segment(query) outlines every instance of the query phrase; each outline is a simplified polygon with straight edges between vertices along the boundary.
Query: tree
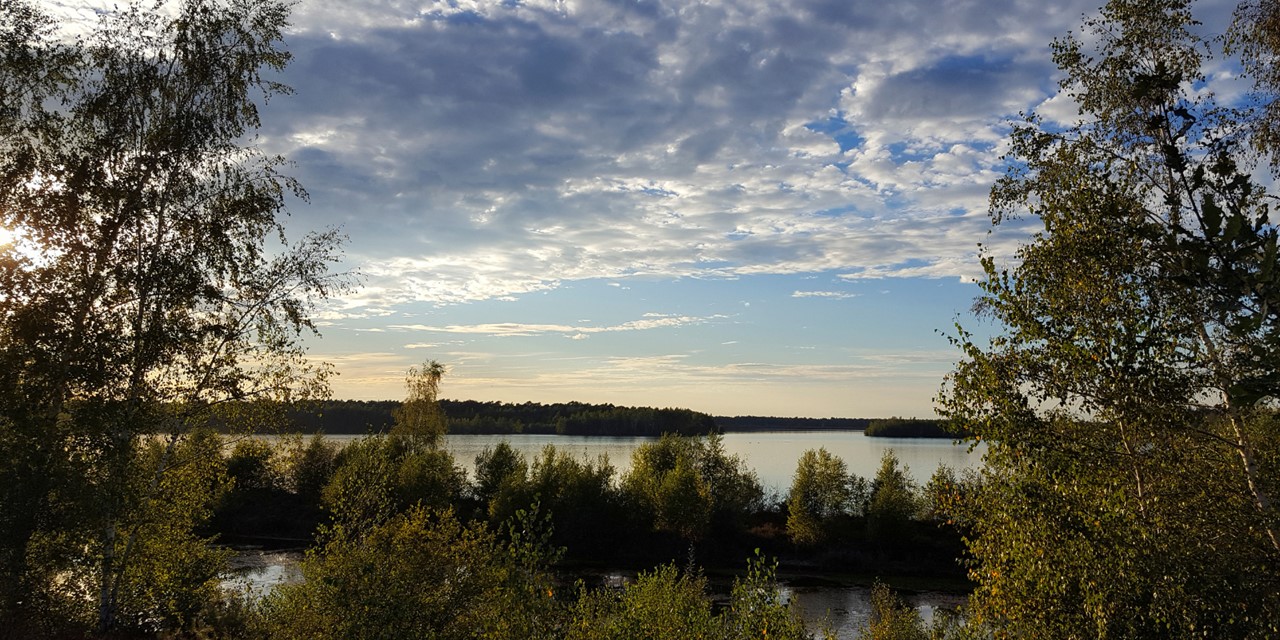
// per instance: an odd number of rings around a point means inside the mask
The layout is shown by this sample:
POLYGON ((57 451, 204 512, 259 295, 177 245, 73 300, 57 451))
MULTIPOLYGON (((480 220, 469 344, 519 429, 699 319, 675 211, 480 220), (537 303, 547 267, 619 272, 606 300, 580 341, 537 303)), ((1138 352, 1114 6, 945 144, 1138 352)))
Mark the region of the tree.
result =
MULTIPOLYGON (((137 509, 161 504, 156 498, 191 425, 203 424, 214 409, 233 401, 295 398, 323 391, 326 369, 306 363, 299 335, 315 329, 308 317, 314 303, 345 283, 326 271, 337 258, 337 233, 311 234, 297 244, 276 246, 287 195, 301 190, 278 172, 284 161, 245 144, 259 124, 256 99, 285 91, 263 74, 283 67, 290 56, 278 47, 289 5, 275 0, 187 0, 171 16, 135 7, 104 13, 96 31, 75 40, 60 39, 51 20, 23 0, 4 0, 0 10, 0 226, 18 239, 0 248, 0 485, 0 612, 6 622, 35 619, 19 602, 33 593, 55 597, 73 562, 96 564, 94 572, 72 572, 98 599, 97 626, 102 632, 118 626, 122 592, 138 554, 140 530, 121 528, 137 509), (162 456, 139 457, 142 434, 167 434, 162 456), (128 481, 145 462, 154 481, 137 485, 128 481)), ((78 594, 65 607, 75 609, 85 600, 78 594)))
POLYGON ((556 555, 545 549, 536 533, 537 516, 525 514, 517 522, 508 541, 501 540, 481 523, 463 524, 450 512, 414 507, 374 527, 365 538, 333 538, 321 552, 310 554, 301 567, 305 581, 280 587, 266 600, 265 615, 269 637, 285 639, 362 639, 419 637, 445 640, 478 638, 511 639, 554 637, 560 627, 561 607, 554 598, 554 584, 545 567, 556 555))
POLYGON ((406 377, 408 392, 406 399, 393 413, 395 424, 391 432, 393 437, 404 441, 410 449, 417 451, 438 449, 447 430, 447 422, 439 403, 439 386, 445 372, 444 366, 435 361, 429 361, 420 368, 411 366, 406 377))
POLYGON ((572 640, 618 640, 679 638, 729 640, 774 639, 789 640, 807 640, 811 637, 803 622, 785 602, 775 581, 776 565, 757 557, 749 560, 746 575, 735 579, 726 610, 717 615, 713 610, 705 577, 698 573, 681 572, 670 564, 641 575, 619 593, 606 590, 580 593, 566 637, 572 640))
POLYGON ((279 489, 282 482, 279 470, 273 460, 275 452, 271 444, 261 439, 250 438, 239 441, 235 444, 226 462, 227 473, 235 488, 240 491, 270 491, 279 489))
POLYGON ((723 434, 711 433, 695 440, 700 473, 708 484, 713 504, 711 526, 722 532, 728 532, 742 526, 748 516, 763 509, 763 489, 755 472, 749 468, 740 456, 728 454, 724 447, 723 434))
POLYGON ((502 490, 504 485, 515 483, 522 484, 526 481, 528 468, 522 454, 504 440, 493 447, 486 447, 475 459, 475 481, 474 492, 476 497, 493 515, 492 502, 502 490))
POLYGON ((300 434, 287 439, 284 449, 285 463, 285 485, 292 491, 308 506, 319 506, 323 488, 330 480, 335 470, 338 448, 335 442, 326 439, 320 434, 314 434, 304 442, 300 434))
POLYGON ((978 309, 1004 329, 983 346, 961 328, 955 339, 966 354, 941 395, 942 412, 988 445, 986 470, 960 507, 974 561, 974 617, 1009 635, 1127 637, 1274 636, 1280 615, 1280 522, 1276 508, 1278 435, 1273 407, 1280 390, 1280 295, 1276 229, 1269 220, 1270 194, 1252 178, 1250 144, 1267 147, 1253 114, 1219 106, 1205 89, 1202 64, 1212 45, 1194 35, 1189 2, 1178 0, 1114 0, 1086 24, 1086 37, 1068 36, 1053 43, 1055 59, 1064 73, 1061 89, 1080 106, 1080 121, 1064 128, 1032 115, 1012 133, 1008 173, 991 191, 994 224, 1029 214, 1044 225, 1004 268, 987 254, 978 309))
POLYGON ((374 528, 414 506, 442 508, 450 505, 461 495, 465 482, 465 476, 448 451, 440 449, 413 450, 402 440, 375 435, 362 438, 349 444, 339 453, 334 472, 321 494, 322 503, 331 516, 332 526, 328 531, 330 536, 362 538, 374 528))
POLYGON ((840 516, 850 515, 854 507, 853 485, 844 461, 823 448, 805 451, 799 460, 787 501, 787 533, 798 544, 810 545, 820 543, 827 538, 831 521, 840 516))
MULTIPOLYGON (((771 638, 779 639, 806 640, 812 637, 808 632, 803 621, 789 605, 781 592, 775 579, 778 562, 765 560, 756 549, 756 556, 748 559, 746 575, 735 578, 731 591, 728 609, 722 616, 723 630, 715 637, 745 640, 767 640, 771 638)), ((835 634, 828 632, 823 636, 830 640, 835 634)))
POLYGON ((642 573, 619 593, 603 590, 579 593, 567 637, 571 640, 658 640, 668 638, 711 638, 718 637, 711 601, 706 594, 707 589, 705 576, 681 572, 672 565, 665 565, 650 572, 642 573))
MULTIPOLYGON (((591 551, 608 548, 616 544, 616 537, 608 535, 610 528, 622 518, 618 504, 618 496, 613 486, 615 470, 603 454, 595 460, 579 459, 551 445, 546 445, 538 457, 533 460, 529 472, 527 491, 553 523, 556 543, 591 556, 591 551)), ((523 509, 532 508, 530 503, 519 507, 523 509)))
POLYGON ((201 429, 172 449, 162 442, 145 443, 136 454, 131 483, 145 499, 132 505, 137 511, 120 518, 123 525, 116 552, 120 558, 128 558, 111 586, 116 616, 132 628, 167 628, 181 632, 190 632, 199 626, 207 605, 218 599, 225 562, 230 553, 195 534, 195 529, 212 516, 212 509, 228 487, 227 471, 220 455, 221 437, 201 429))
POLYGON ((912 522, 920 510, 916 487, 906 467, 899 467, 899 462, 893 450, 887 450, 882 457, 881 465, 872 483, 867 512, 868 537, 883 544, 900 545, 905 542, 912 522))
POLYGON ((860 630, 860 637, 870 640, 929 640, 930 636, 918 611, 903 601, 884 583, 877 581, 872 587, 870 603, 871 607, 869 618, 860 630))
POLYGON ((1275 153, 1280 147, 1280 105, 1273 98, 1280 90, 1280 26, 1280 3, 1275 0, 1246 0, 1237 7, 1235 20, 1226 40, 1228 53, 1237 53, 1248 77, 1253 79, 1255 92, 1253 112, 1244 120, 1250 128, 1250 142, 1258 152, 1269 154, 1273 175, 1280 171, 1280 154, 1275 153))
POLYGON ((674 533, 689 541, 701 540, 715 524, 723 529, 734 526, 761 506, 763 491, 756 477, 737 456, 728 456, 724 450, 721 436, 715 435, 703 439, 664 435, 657 443, 645 443, 633 452, 631 468, 621 481, 622 493, 650 516, 655 529, 674 533))

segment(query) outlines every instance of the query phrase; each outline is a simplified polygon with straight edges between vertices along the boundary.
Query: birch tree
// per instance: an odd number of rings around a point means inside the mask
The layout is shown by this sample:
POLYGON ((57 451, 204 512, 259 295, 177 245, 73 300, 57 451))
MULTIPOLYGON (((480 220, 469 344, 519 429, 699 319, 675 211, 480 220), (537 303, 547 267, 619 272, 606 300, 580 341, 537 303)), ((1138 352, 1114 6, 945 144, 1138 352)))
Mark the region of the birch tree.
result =
POLYGON ((282 171, 284 159, 265 154, 253 144, 261 100, 288 90, 267 77, 290 59, 280 45, 289 5, 275 0, 186 0, 165 10, 132 4, 104 14, 90 33, 73 38, 26 0, 0 0, 0 226, 12 240, 0 248, 0 395, 0 616, 25 623, 49 613, 79 621, 81 602, 97 601, 96 626, 101 633, 120 627, 127 580, 138 549, 136 519, 145 520, 168 476, 182 467, 176 454, 191 425, 202 424, 216 408, 316 395, 325 389, 326 368, 307 363, 300 337, 315 329, 308 317, 313 305, 346 282, 328 271, 338 258, 339 235, 331 230, 286 243, 282 219, 288 195, 305 195, 282 171), (143 435, 166 443, 157 455, 138 455, 143 435), (145 482, 135 482, 143 462, 145 482))
POLYGON ((1112 0, 1076 34, 1052 44, 1064 94, 1079 105, 1079 120, 1066 126, 1032 114, 1012 132, 1007 174, 991 191, 992 223, 1028 217, 1043 225, 1007 265, 987 254, 978 311, 1003 329, 984 345, 960 328, 955 340, 966 354, 941 395, 942 411, 989 445, 986 471, 963 516, 970 526, 976 617, 1015 637, 1261 637, 1274 634, 1280 614, 1280 515, 1276 510, 1278 433, 1274 408, 1280 389, 1280 284, 1276 229, 1269 217, 1274 196, 1254 178, 1257 113, 1216 102, 1204 70, 1220 41, 1201 39, 1188 0, 1112 0))

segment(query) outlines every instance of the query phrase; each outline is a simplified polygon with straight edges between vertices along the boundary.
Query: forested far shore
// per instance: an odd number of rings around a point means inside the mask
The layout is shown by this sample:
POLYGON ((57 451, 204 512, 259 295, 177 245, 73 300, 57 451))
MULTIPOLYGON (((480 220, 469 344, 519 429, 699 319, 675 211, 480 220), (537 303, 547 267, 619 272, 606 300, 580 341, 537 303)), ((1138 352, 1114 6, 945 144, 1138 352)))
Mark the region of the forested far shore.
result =
MULTIPOLYGON (((666 433, 682 435, 704 435, 718 431, 714 419, 706 414, 679 408, 623 407, 607 404, 590 404, 577 402, 545 404, 531 402, 513 403, 441 399, 438 404, 450 434, 541 434, 656 437, 666 433)), ((350 434, 385 433, 395 424, 394 414, 403 405, 400 401, 327 400, 293 405, 286 410, 288 430, 305 433, 350 434)))
MULTIPOLYGON (((648 437, 670 434, 691 436, 722 432, 778 431, 863 431, 878 420, 869 418, 822 418, 743 416, 715 416, 683 408, 630 407, 576 402, 545 404, 533 402, 516 403, 441 399, 438 404, 447 424, 447 432, 455 434, 541 434, 648 437)), ((292 404, 285 410, 284 424, 268 423, 257 430, 261 433, 283 430, 287 432, 355 435, 388 432, 395 423, 394 412, 403 405, 399 400, 326 400, 292 404)))

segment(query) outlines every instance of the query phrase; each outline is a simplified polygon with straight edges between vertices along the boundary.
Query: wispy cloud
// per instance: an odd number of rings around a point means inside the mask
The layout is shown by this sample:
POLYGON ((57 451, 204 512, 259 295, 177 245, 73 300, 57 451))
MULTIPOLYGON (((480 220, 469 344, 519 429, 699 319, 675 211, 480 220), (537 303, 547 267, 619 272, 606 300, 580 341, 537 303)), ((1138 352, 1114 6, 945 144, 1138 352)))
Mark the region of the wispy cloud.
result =
POLYGON ((834 291, 797 291, 792 292, 791 297, 796 298, 816 298, 839 299, 847 299, 857 297, 858 294, 834 291))
POLYGON ((642 331, 704 323, 713 318, 701 318, 685 316, 654 316, 609 326, 509 323, 491 323, 468 325, 454 325, 438 326, 419 324, 399 324, 389 325, 390 329, 458 334, 476 334, 494 337, 527 337, 551 334, 563 334, 576 340, 585 338, 592 334, 632 331, 642 331))

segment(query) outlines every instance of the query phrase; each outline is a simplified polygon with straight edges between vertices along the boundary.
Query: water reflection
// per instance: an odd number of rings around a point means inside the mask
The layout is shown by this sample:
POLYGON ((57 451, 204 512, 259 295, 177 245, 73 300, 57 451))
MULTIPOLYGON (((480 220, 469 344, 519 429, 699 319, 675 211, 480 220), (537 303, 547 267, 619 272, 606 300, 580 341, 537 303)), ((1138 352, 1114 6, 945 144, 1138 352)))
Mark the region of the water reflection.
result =
POLYGON ((268 551, 239 549, 235 552, 230 561, 231 574, 221 582, 223 587, 234 592, 247 594, 256 598, 263 597, 279 585, 302 581, 302 575, 299 564, 303 554, 297 551, 268 551))
MULTIPOLYGON (((862 587, 784 587, 782 591, 799 611, 808 628, 815 633, 830 628, 840 640, 852 640, 859 637, 859 629, 867 623, 871 612, 870 589, 862 587)), ((899 594, 907 603, 916 608, 926 625, 931 624, 935 614, 942 609, 954 610, 964 604, 965 596, 956 594, 930 591, 912 594, 899 594)))

